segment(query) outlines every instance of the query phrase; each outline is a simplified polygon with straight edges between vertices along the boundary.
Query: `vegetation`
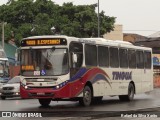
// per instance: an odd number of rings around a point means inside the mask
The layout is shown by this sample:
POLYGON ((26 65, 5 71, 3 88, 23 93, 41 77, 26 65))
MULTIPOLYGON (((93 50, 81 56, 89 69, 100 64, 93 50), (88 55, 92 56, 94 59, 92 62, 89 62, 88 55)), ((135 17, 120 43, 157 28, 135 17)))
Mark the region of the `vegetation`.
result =
MULTIPOLYGON (((95 12, 96 6, 97 8, 96 4, 88 5, 79 5, 77 6, 72 3, 65 3, 61 6, 58 5, 53 2, 53 0, 9 0, 7 4, 0 6, 0 18, 1 22, 4 21, 8 23, 5 26, 5 41, 12 39, 16 41, 17 46, 22 38, 34 35, 46 35, 53 34, 50 29, 54 26, 56 28, 56 32, 60 34, 63 34, 71 36, 82 37, 97 37, 97 31, 98 26, 97 19, 97 13, 95 12)), ((100 34, 102 35, 107 32, 109 32, 113 29, 115 21, 115 17, 110 17, 105 15, 104 11, 101 11, 99 15, 100 15, 100 34)))

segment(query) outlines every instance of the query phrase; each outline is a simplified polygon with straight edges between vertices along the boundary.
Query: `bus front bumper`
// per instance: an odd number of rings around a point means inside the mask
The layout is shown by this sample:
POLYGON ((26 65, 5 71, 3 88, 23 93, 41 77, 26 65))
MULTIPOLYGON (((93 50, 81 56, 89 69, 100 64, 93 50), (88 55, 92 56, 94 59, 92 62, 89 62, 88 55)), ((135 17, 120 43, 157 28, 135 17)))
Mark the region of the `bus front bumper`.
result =
POLYGON ((25 88, 21 86, 20 88, 20 92, 21 98, 50 98, 54 99, 59 98, 65 98, 70 96, 69 91, 68 89, 62 90, 63 89, 55 90, 51 88, 39 88, 29 89, 25 89, 25 88))

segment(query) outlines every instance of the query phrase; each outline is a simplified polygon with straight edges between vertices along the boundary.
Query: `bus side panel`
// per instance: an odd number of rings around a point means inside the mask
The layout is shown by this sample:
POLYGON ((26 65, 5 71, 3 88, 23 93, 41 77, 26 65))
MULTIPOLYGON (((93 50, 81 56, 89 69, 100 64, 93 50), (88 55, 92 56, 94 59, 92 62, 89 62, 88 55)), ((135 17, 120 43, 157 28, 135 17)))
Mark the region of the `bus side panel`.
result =
POLYGON ((130 82, 133 81, 135 85, 135 81, 137 83, 136 86, 138 86, 140 92, 141 90, 141 79, 140 81, 137 73, 139 72, 135 73, 135 71, 131 69, 114 68, 108 68, 108 72, 111 79, 110 83, 111 85, 111 90, 110 95, 124 95, 128 94, 128 87, 130 82))
POLYGON ((138 69, 132 69, 133 73, 132 71, 133 75, 132 79, 135 85, 135 90, 136 94, 141 93, 142 93, 142 77, 143 79, 142 75, 142 71, 144 70, 138 69))
POLYGON ((93 93, 94 97, 99 96, 103 96, 110 95, 111 91, 111 87, 107 82, 102 79, 103 80, 100 80, 97 82, 93 84, 93 93))
POLYGON ((78 79, 74 82, 70 83, 70 93, 71 93, 70 97, 76 97, 81 93, 83 88, 84 88, 84 83, 80 80, 82 79, 78 79))
POLYGON ((109 80, 110 79, 108 75, 105 71, 101 69, 96 67, 97 68, 92 68, 87 70, 81 77, 79 84, 75 85, 72 86, 72 90, 71 90, 73 97, 75 93, 74 93, 76 88, 80 87, 81 89, 80 94, 77 96, 82 96, 82 94, 81 94, 83 90, 83 89, 87 82, 90 82, 92 84, 93 90, 93 95, 96 96, 100 96, 107 95, 109 91, 111 90, 111 86, 109 80), (108 88, 109 90, 107 90, 108 88))
POLYGON ((142 92, 147 92, 153 90, 153 73, 151 69, 144 69, 142 74, 143 74, 144 77, 142 77, 142 92))

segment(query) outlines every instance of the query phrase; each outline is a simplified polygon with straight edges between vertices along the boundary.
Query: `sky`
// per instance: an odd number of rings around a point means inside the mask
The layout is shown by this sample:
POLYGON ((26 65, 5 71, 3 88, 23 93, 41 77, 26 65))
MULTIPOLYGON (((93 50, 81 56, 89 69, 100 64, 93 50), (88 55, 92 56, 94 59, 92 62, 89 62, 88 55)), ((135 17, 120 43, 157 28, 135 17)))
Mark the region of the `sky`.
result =
MULTIPOLYGON (((156 32, 160 31, 160 0, 99 0, 99 8, 101 12, 103 10, 105 13, 105 15, 110 16, 116 17, 116 24, 120 24, 123 25, 123 33, 134 33, 146 36, 150 35, 156 32)), ((98 3, 98 0, 51 0, 57 4, 61 5, 65 2, 73 2, 74 5, 86 5, 98 3)), ((9 0, 0 0, 0 5, 4 4, 9 0)), ((98 12, 97 8, 96 11, 97 12, 98 12)))

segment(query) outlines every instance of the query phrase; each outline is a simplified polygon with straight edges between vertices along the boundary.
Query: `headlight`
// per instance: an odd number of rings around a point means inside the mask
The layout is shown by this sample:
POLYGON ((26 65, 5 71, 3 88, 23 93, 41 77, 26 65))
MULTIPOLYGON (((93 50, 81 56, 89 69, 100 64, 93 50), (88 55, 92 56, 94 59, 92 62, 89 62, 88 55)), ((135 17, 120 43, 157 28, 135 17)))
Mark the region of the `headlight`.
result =
POLYGON ((56 88, 59 89, 59 85, 57 85, 56 88))
POLYGON ((28 86, 25 86, 25 89, 28 89, 28 86))

